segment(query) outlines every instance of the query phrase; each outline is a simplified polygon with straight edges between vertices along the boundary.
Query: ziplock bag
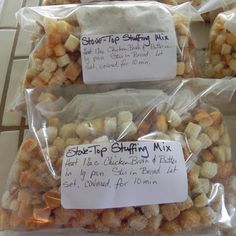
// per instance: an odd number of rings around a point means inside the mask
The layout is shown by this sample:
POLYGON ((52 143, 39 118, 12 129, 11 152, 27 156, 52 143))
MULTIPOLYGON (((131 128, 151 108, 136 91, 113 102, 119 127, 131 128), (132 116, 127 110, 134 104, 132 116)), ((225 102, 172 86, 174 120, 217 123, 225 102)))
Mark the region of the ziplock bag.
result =
POLYGON ((206 70, 206 75, 209 77, 218 78, 222 78, 225 76, 236 76, 236 9, 234 9, 229 11, 219 14, 215 20, 211 29, 210 34, 209 45, 207 53, 206 70))
MULTIPOLYGON (((100 1, 102 0, 44 0, 43 3, 43 5, 52 5, 69 4, 80 3, 80 2, 84 3, 100 1)), ((178 0, 177 1, 175 0, 159 0, 161 1, 157 1, 159 2, 167 4, 176 5, 177 5, 178 0)))
MULTIPOLYGON (((141 2, 120 2, 98 3, 86 5, 70 5, 45 7, 23 8, 17 14, 17 19, 23 29, 33 31, 39 27, 42 38, 36 46, 29 59, 29 64, 23 84, 23 88, 26 88, 49 85, 67 85, 83 82, 82 75, 80 43, 81 34, 87 36, 95 35, 133 33, 151 33, 160 32, 164 33, 172 32, 174 45, 173 50, 176 50, 176 59, 174 56, 174 62, 173 73, 169 78, 177 76, 184 77, 194 77, 196 74, 196 67, 194 59, 194 47, 189 29, 191 18, 197 14, 191 5, 187 3, 179 6, 169 6, 154 2, 141 2), (109 24, 106 23, 109 18, 109 24)), ((168 64, 161 69, 165 71, 162 76, 156 73, 156 77, 160 79, 165 79, 169 72, 168 64)), ((173 61, 173 57, 168 60, 173 61)), ((112 77, 108 82, 112 82, 112 77)))
POLYGON ((86 93, 86 88, 76 86, 61 88, 37 88, 27 90, 26 97, 31 135, 25 138, 18 155, 9 175, 7 189, 2 198, 1 221, 2 229, 19 230, 37 230, 45 228, 81 228, 90 232, 99 232, 118 235, 164 235, 182 234, 192 235, 197 231, 201 236, 213 231, 216 236, 233 228, 235 224, 235 208, 236 180, 233 156, 229 136, 222 112, 212 105, 217 97, 217 105, 224 106, 233 95, 236 79, 215 81, 216 80, 200 80, 168 81, 146 85, 138 83, 128 87, 94 94, 86 93))

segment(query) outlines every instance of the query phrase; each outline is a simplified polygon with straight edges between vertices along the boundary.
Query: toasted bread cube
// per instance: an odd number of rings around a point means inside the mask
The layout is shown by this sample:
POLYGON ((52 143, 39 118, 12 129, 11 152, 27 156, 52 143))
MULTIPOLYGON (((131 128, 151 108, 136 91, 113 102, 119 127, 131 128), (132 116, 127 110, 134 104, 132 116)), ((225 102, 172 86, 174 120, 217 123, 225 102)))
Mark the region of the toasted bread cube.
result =
POLYGON ((216 163, 205 161, 207 162, 203 162, 203 164, 201 166, 200 172, 201 176, 206 178, 210 179, 216 176, 217 172, 217 165, 216 163))
POLYGON ((161 224, 162 219, 162 215, 158 214, 160 215, 154 216, 153 216, 149 219, 148 224, 148 229, 152 231, 157 232, 161 224))
POLYGON ((128 217, 134 213, 135 212, 135 208, 131 207, 127 207, 123 208, 119 209, 119 211, 115 214, 122 220, 128 217))
POLYGON ((198 212, 193 210, 187 210, 182 212, 179 218, 180 225, 181 225, 183 229, 188 231, 199 226, 200 226, 201 222, 200 223, 201 219, 201 218, 198 212))
POLYGON ((177 68, 176 75, 179 76, 185 75, 184 74, 185 70, 185 66, 184 62, 177 62, 177 68))
POLYGON ((204 112, 200 112, 195 115, 194 118, 201 126, 203 129, 207 127, 212 125, 214 121, 208 113, 203 111, 204 112))
POLYGON ((50 72, 54 72, 56 70, 57 66, 57 65, 56 61, 50 58, 46 58, 43 62, 42 66, 45 71, 50 72))
POLYGON ((67 50, 71 52, 74 52, 76 50, 80 43, 80 40, 76 37, 74 35, 70 34, 70 35, 66 42, 65 41, 65 45, 64 45, 67 50))
POLYGON ((135 123, 133 122, 125 122, 127 123, 122 123, 119 128, 120 132, 120 136, 125 137, 129 137, 137 133, 138 129, 135 123))
POLYGON ((216 146, 212 148, 211 147, 211 151, 213 155, 214 155, 217 162, 224 162, 226 161, 225 150, 224 146, 216 146))
POLYGON ((46 92, 42 92, 38 98, 38 102, 49 102, 57 100, 56 99, 56 98, 53 94, 46 92))
POLYGON ((159 205, 149 205, 141 207, 141 210, 144 214, 146 218, 152 218, 150 217, 155 216, 159 215, 160 211, 159 209, 159 205))
POLYGON ((231 70, 235 73, 236 71, 236 59, 231 59, 229 63, 229 66, 231 70))
POLYGON ((140 215, 134 215, 129 218, 129 223, 130 227, 137 231, 141 231, 142 230, 147 226, 148 222, 148 221, 144 216, 140 215))
POLYGON ((116 216, 114 211, 112 210, 105 210, 102 214, 102 215, 101 219, 103 224, 107 226, 112 228, 116 228, 120 226, 121 224, 121 220, 116 216))
POLYGON ((66 54, 62 56, 57 58, 56 61, 57 61, 57 65, 60 67, 64 67, 70 63, 71 61, 69 56, 67 55, 69 54, 66 54))
POLYGON ((215 158, 213 154, 208 150, 204 150, 201 154, 201 157, 203 161, 213 161, 215 158))
POLYGON ((80 74, 81 72, 81 67, 78 63, 72 62, 66 67, 66 68, 64 72, 65 77, 69 79, 71 81, 75 81, 80 74))
POLYGON ((232 47, 231 46, 227 44, 223 44, 221 51, 222 56, 223 55, 226 55, 231 53, 232 47))
POLYGON ((197 196, 194 200, 194 205, 198 208, 200 208, 206 206, 208 203, 208 199, 205 193, 201 193, 201 194, 197 196))
POLYGON ((205 207, 200 209, 199 208, 199 213, 201 217, 201 223, 205 225, 209 225, 213 223, 214 223, 215 220, 217 216, 213 209, 210 207, 205 207))
POLYGON ((54 74, 50 81, 49 80, 49 85, 57 86, 61 86, 65 81, 65 77, 61 68, 59 68, 54 74))
POLYGON ((31 83, 31 86, 36 87, 44 86, 45 84, 45 83, 41 78, 37 76, 37 77, 34 78, 31 83))
POLYGON ((53 142, 53 146, 55 146, 60 153, 64 153, 64 148, 65 150, 66 145, 65 141, 60 137, 57 137, 53 142))
POLYGON ((191 122, 190 121, 184 131, 184 133, 188 136, 186 137, 193 138, 197 138, 199 134, 201 131, 202 127, 199 125, 195 124, 191 122))
POLYGON ((180 203, 176 203, 177 206, 180 211, 183 211, 192 207, 193 206, 193 202, 190 196, 189 195, 186 201, 185 199, 185 201, 180 203))
POLYGON ((49 221, 49 220, 51 213, 51 209, 43 207, 37 206, 35 206, 33 210, 33 218, 39 221, 43 221, 45 222, 49 221))
POLYGON ((66 139, 66 143, 65 141, 66 146, 71 146, 80 144, 80 139, 78 138, 70 138, 66 139))
POLYGON ((101 135, 104 131, 104 119, 103 117, 99 117, 95 119, 90 122, 92 130, 92 134, 95 136, 97 136, 101 135))
POLYGON ((50 209, 55 209, 59 207, 60 207, 61 203, 61 198, 60 193, 58 189, 51 189, 50 191, 46 192, 43 196, 43 198, 46 204, 49 208, 50 209))
POLYGON ((66 52, 65 48, 62 44, 58 44, 53 48, 55 49, 53 49, 56 56, 59 57, 60 57, 66 54, 66 52))
POLYGON ((165 204, 160 206, 161 212, 161 213, 163 216, 167 221, 171 221, 178 217, 178 216, 180 213, 180 211, 176 204, 165 204))
POLYGON ((48 83, 52 76, 52 73, 45 70, 39 73, 41 74, 37 75, 46 83, 48 83))
POLYGON ((211 140, 213 144, 214 143, 217 142, 219 139, 220 138, 219 129, 218 129, 215 127, 208 127, 204 130, 204 134, 205 132, 211 140))
POLYGON ((163 114, 158 114, 156 120, 155 127, 156 125, 157 130, 162 132, 165 133, 167 132, 168 126, 167 117, 163 114))

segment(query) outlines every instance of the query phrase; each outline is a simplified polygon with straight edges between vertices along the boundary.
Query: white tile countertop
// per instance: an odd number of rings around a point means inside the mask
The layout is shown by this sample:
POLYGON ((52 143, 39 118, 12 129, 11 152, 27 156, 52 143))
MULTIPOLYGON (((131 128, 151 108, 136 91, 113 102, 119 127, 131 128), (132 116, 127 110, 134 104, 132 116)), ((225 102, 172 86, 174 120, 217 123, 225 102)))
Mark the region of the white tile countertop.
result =
MULTIPOLYGON (((15 12, 22 7, 27 6, 36 6, 41 4, 41 0, 4 0, 0 0, 0 41, 1 45, 0 50, 0 99, 0 159, 1 163, 0 168, 0 197, 4 189, 6 179, 11 165, 16 157, 18 148, 22 141, 27 127, 26 120, 19 115, 19 114, 8 112, 8 107, 13 99, 20 82, 24 74, 27 65, 28 57, 32 47, 29 34, 21 30, 15 19, 15 12)), ((231 136, 236 137, 236 111, 236 106, 234 101, 235 107, 227 109, 226 114, 227 121, 231 128, 230 130, 231 136)), ((197 45, 200 50, 206 47, 206 38, 208 35, 209 26, 201 26, 197 25, 196 30, 200 27, 203 32, 197 45)), ((12 232, 0 233, 0 236, 29 235, 61 235, 65 233, 59 232, 55 233, 47 233, 43 232, 35 233, 19 233, 13 234, 12 232)), ((90 235, 88 234, 67 232, 66 235, 90 235)), ((90 234, 96 236, 97 234, 90 234)))

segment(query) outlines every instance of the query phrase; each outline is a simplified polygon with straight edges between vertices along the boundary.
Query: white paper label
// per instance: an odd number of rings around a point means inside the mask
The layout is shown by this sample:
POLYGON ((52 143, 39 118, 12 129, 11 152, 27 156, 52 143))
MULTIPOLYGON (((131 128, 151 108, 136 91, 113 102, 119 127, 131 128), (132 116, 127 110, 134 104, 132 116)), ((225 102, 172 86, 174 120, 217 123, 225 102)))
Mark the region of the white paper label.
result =
POLYGON ((143 81, 149 81, 175 78, 177 65, 177 44, 175 32, 162 32, 160 33, 131 33, 119 34, 97 35, 83 35, 81 38, 81 52, 83 72, 83 79, 86 84, 120 82, 143 81))
POLYGON ((102 144, 96 144, 71 146, 65 149, 61 178, 61 190, 62 206, 67 209, 102 209, 165 203, 182 202, 186 200, 188 191, 186 167, 181 144, 174 141, 161 141, 157 142, 121 142, 102 144))

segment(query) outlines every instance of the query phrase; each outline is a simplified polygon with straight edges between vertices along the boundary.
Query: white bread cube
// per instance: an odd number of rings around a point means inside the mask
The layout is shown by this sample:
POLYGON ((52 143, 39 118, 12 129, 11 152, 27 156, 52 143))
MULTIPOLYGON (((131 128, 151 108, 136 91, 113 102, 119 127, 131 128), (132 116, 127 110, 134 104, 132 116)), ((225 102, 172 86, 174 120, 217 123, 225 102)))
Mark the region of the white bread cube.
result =
POLYGON ((197 152, 201 151, 202 147, 202 143, 197 139, 193 138, 189 138, 191 139, 188 139, 188 143, 191 151, 196 154, 197 152))
POLYGON ((158 231, 159 228, 161 224, 162 219, 162 215, 160 213, 159 215, 151 217, 148 222, 148 227, 150 230, 155 232, 158 231))
POLYGON ((60 67, 64 67, 69 64, 71 60, 70 59, 68 55, 69 54, 66 54, 62 56, 57 58, 56 61, 57 61, 57 65, 60 67))
POLYGON ((207 162, 203 162, 202 166, 201 164, 200 175, 203 177, 210 179, 214 177, 215 177, 215 176, 217 173, 218 165, 216 163, 205 161, 207 162))
POLYGON ((109 141, 108 137, 104 135, 104 136, 99 137, 93 140, 92 143, 95 144, 105 143, 109 143, 109 141))
POLYGON ((76 137, 77 136, 76 133, 76 129, 77 125, 74 123, 68 123, 70 124, 66 124, 62 126, 59 133, 60 137, 64 139, 65 141, 68 138, 72 137, 76 137))
POLYGON ((159 206, 158 204, 156 205, 149 205, 141 207, 141 211, 142 211, 146 218, 151 218, 153 216, 158 216, 160 212, 159 206))
POLYGON ((148 221, 144 216, 140 215, 133 215, 135 216, 131 216, 129 219, 129 224, 131 228, 137 231, 140 231, 144 229, 147 225, 148 221))
POLYGON ((115 133, 117 128, 117 118, 115 117, 106 117, 104 121, 104 130, 107 135, 111 135, 115 133))
POLYGON ((76 131, 77 135, 82 139, 86 139, 90 136, 88 135, 91 135, 93 131, 93 129, 89 123, 90 122, 83 122, 81 123, 77 126, 76 131))
POLYGON ((182 120, 181 119, 178 113, 176 112, 172 109, 168 112, 167 117, 168 121, 172 127, 178 127, 181 123, 182 120))
POLYGON ((65 81, 65 77, 61 68, 59 68, 54 74, 50 80, 48 84, 50 85, 57 86, 61 86, 65 81))
POLYGON ((122 123, 131 122, 133 119, 133 114, 129 111, 122 111, 118 113, 118 126, 122 124, 122 123))
POLYGON ((43 62, 42 66, 44 70, 49 72, 53 72, 57 69, 57 65, 56 61, 50 58, 46 58, 43 62))
POLYGON ((201 131, 202 127, 199 125, 195 124, 191 122, 190 121, 184 131, 184 133, 188 136, 186 137, 193 138, 197 138, 199 134, 201 131))
POLYGON ((71 52, 74 52, 76 50, 80 43, 80 40, 76 37, 74 35, 70 34, 70 35, 66 42, 65 41, 65 45, 64 45, 67 50, 71 52))
POLYGON ((201 133, 198 138, 198 139, 202 144, 202 148, 205 149, 211 146, 212 145, 212 141, 211 140, 206 134, 202 133, 201 133))
POLYGON ((43 143, 47 140, 49 144, 53 142, 57 136, 58 132, 57 128, 55 127, 46 127, 41 129, 37 132, 37 136, 41 143, 43 143))

